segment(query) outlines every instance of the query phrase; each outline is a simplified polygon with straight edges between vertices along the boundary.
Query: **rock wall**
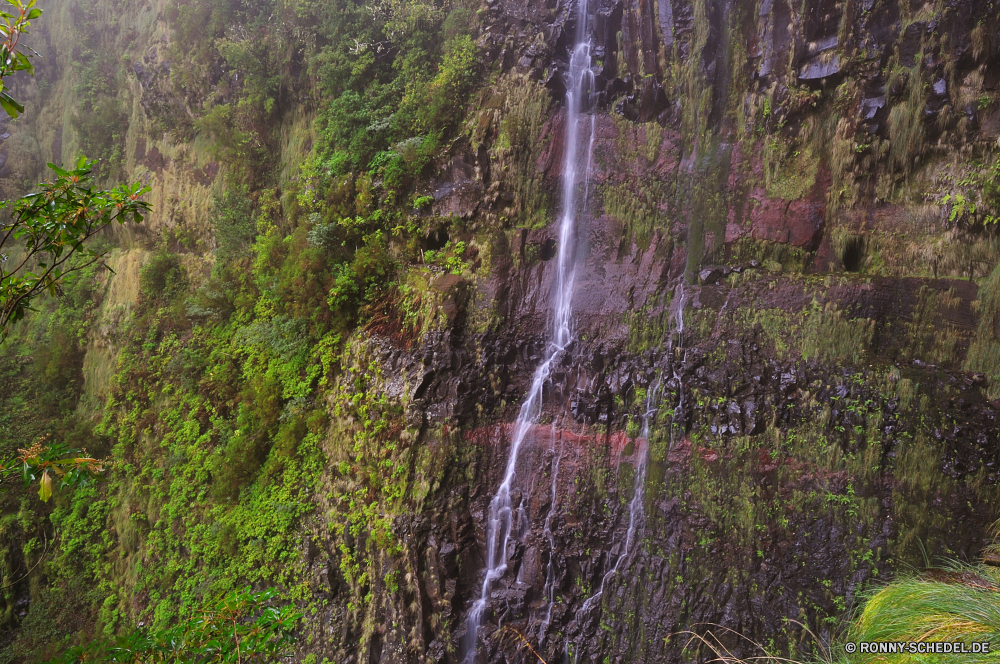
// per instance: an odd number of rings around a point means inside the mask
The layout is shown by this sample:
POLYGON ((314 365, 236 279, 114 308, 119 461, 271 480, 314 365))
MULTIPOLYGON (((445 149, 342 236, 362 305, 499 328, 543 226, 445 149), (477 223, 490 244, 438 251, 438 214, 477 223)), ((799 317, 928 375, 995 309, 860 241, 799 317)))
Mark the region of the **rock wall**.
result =
MULTIPOLYGON (((996 514, 997 414, 984 373, 968 372, 967 351, 977 338, 977 284, 997 262, 994 229, 948 218, 947 185, 980 155, 993 155, 995 106, 973 101, 993 93, 992 24, 977 3, 813 2, 625 2, 596 2, 593 41, 599 62, 595 172, 582 239, 588 254, 574 304, 578 337, 546 396, 548 410, 518 468, 519 515, 511 566, 495 587, 484 636, 488 661, 532 661, 525 639, 548 661, 663 662, 710 656, 685 630, 713 631, 740 654, 756 649, 726 629, 780 649, 817 647, 806 628, 825 643, 860 591, 927 556, 975 557, 996 514), (623 557, 595 607, 582 609, 623 552, 638 456, 648 450, 651 467, 645 487, 641 543, 623 557), (660 380, 665 387, 649 442, 636 438, 645 395, 660 380), (672 321, 682 291, 687 328, 671 347, 672 321), (555 606, 547 598, 547 575, 555 574, 555 606)), ((477 285, 467 306, 489 312, 490 330, 455 327, 446 343, 464 353, 424 355, 425 379, 411 406, 424 411, 426 428, 457 422, 477 451, 476 479, 459 478, 430 521, 412 531, 426 557, 427 597, 441 603, 456 644, 485 567, 485 513, 506 462, 508 428, 542 348, 555 236, 544 227, 495 236, 490 276, 477 285)), ((541 177, 551 198, 558 177, 569 20, 562 4, 491 2, 481 44, 512 78, 536 82, 550 92, 553 110, 531 141, 533 178, 541 177)), ((493 127, 462 157, 481 173, 500 172, 493 127)), ((489 220, 505 203, 502 190, 465 211, 471 219, 489 220)), ((438 189, 442 211, 455 197, 438 189)), ((435 644, 448 644, 448 634, 435 631, 435 644)), ((430 649, 445 662, 456 653, 430 649)))

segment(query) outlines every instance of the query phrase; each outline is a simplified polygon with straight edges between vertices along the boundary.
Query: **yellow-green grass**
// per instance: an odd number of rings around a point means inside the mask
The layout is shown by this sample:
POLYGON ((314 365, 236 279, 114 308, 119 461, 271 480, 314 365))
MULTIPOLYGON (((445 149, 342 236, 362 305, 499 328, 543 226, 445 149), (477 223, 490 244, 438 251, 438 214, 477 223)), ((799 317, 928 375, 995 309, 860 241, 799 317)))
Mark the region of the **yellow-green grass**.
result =
POLYGON ((915 662, 1000 662, 1000 569, 986 565, 963 565, 955 564, 945 569, 933 570, 921 576, 900 579, 888 585, 870 597, 857 619, 849 630, 843 643, 880 642, 928 642, 959 641, 969 644, 976 642, 990 642, 990 653, 940 654, 915 654, 910 652, 889 654, 854 653, 844 655, 847 662, 887 662, 892 663, 915 662))

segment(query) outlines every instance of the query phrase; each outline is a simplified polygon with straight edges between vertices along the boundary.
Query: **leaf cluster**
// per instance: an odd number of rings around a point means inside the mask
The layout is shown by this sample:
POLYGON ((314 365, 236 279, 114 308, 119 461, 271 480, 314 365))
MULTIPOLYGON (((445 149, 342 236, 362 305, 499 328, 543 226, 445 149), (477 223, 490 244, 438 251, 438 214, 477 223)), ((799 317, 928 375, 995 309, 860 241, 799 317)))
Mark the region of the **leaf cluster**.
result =
POLYGON ((274 588, 259 593, 244 589, 231 592, 215 599, 169 628, 155 631, 141 628, 114 639, 99 639, 87 646, 72 648, 50 664, 72 664, 88 662, 152 663, 183 662, 190 664, 216 664, 264 662, 283 656, 294 642, 294 630, 302 614, 292 605, 277 607, 270 605, 279 595, 274 588))
POLYGON ((37 481, 39 482, 39 498, 46 503, 52 496, 54 483, 58 480, 59 488, 83 486, 99 476, 104 470, 103 462, 87 455, 86 451, 73 448, 59 442, 49 443, 49 437, 44 437, 27 449, 19 449, 17 455, 0 461, 0 478, 20 473, 26 487, 37 481))
POLYGON ((0 11, 0 37, 4 38, 0 44, 0 106, 10 117, 15 118, 24 111, 24 107, 9 95, 2 79, 9 75, 19 71, 26 71, 30 74, 34 74, 34 67, 30 59, 34 52, 25 53, 26 47, 20 43, 20 38, 27 33, 31 21, 41 16, 41 10, 35 7, 36 0, 4 0, 9 9, 0 11))
POLYGON ((957 189, 945 194, 941 199, 941 204, 948 209, 949 222, 953 224, 963 221, 992 225, 1000 221, 1000 157, 991 164, 973 166, 969 173, 955 182, 957 189))
POLYGON ((0 225, 0 340, 5 338, 10 324, 21 319, 30 308, 33 299, 44 292, 54 296, 60 293, 63 285, 72 274, 101 260, 104 254, 83 243, 113 223, 142 223, 144 213, 150 210, 150 205, 139 198, 150 190, 140 184, 122 185, 107 191, 97 190, 91 186, 89 177, 93 163, 81 156, 74 169, 66 170, 49 163, 56 176, 54 181, 41 184, 39 192, 0 205, 11 210, 9 221, 0 225))

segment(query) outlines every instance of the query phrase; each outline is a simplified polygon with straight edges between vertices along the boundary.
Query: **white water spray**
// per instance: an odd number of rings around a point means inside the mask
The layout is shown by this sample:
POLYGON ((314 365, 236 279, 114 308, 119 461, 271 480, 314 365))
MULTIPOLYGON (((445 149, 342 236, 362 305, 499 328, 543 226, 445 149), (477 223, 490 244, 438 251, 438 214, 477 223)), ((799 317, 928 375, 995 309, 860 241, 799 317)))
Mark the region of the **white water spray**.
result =
MULTIPOLYGON (((541 414, 543 389, 562 354, 572 340, 571 308, 575 271, 575 236, 577 212, 578 167, 580 160, 580 131, 593 89, 594 76, 591 68, 587 0, 579 0, 577 10, 577 35, 569 66, 566 99, 566 137, 561 188, 563 209, 560 221, 552 329, 543 360, 536 369, 526 398, 522 405, 516 422, 504 478, 490 504, 487 523, 487 567, 479 598, 474 603, 467 618, 466 633, 462 643, 463 664, 475 663, 479 629, 488 604, 492 583, 504 575, 507 568, 513 518, 511 496, 520 449, 541 414)), ((584 187, 589 180, 596 121, 591 117, 583 178, 584 187)), ((588 193, 585 188, 583 204, 588 193)))

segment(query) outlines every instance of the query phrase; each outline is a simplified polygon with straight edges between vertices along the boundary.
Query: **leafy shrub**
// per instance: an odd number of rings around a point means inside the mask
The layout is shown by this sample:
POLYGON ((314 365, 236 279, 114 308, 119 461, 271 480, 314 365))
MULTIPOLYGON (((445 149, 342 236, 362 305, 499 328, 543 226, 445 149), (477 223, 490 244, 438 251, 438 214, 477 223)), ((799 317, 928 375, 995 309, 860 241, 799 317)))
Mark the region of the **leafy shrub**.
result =
MULTIPOLYGON (((242 489, 252 482, 266 459, 267 451, 267 432, 263 421, 245 405, 240 405, 236 428, 210 458, 209 468, 213 479, 211 491, 214 499, 224 502, 237 499, 242 489)), ((258 403, 263 407, 274 411, 278 398, 277 386, 273 380, 265 380, 257 394, 262 397, 258 403)))
POLYGON ((213 199, 212 221, 217 248, 216 252, 219 260, 226 261, 247 256, 249 248, 253 241, 256 233, 252 201, 247 197, 245 188, 234 188, 226 190, 222 195, 216 195, 213 199))
POLYGON ((149 299, 154 300, 165 298, 174 293, 184 284, 183 270, 176 255, 165 250, 159 250, 152 255, 147 263, 142 269, 140 275, 140 288, 143 295, 149 299))
POLYGON ((423 102, 418 105, 416 113, 418 126, 421 131, 430 133, 447 131, 459 120, 464 109, 464 105, 473 82, 477 64, 477 48, 469 35, 462 35, 452 40, 435 77, 425 91, 423 102))
POLYGON ((72 664, 96 661, 129 663, 140 662, 149 663, 183 662, 187 664, 272 662, 286 656, 294 641, 294 631, 302 615, 293 605, 272 606, 279 593, 273 589, 256 593, 247 589, 232 592, 209 602, 199 610, 191 610, 176 626, 156 631, 141 628, 115 639, 101 638, 86 646, 72 648, 49 664, 72 664))
POLYGON ((128 125, 128 117, 121 104, 115 97, 103 96, 90 104, 86 103, 72 118, 71 124, 77 135, 81 152, 98 160, 94 167, 95 174, 99 176, 113 177, 120 173, 124 166, 125 131, 128 125))

